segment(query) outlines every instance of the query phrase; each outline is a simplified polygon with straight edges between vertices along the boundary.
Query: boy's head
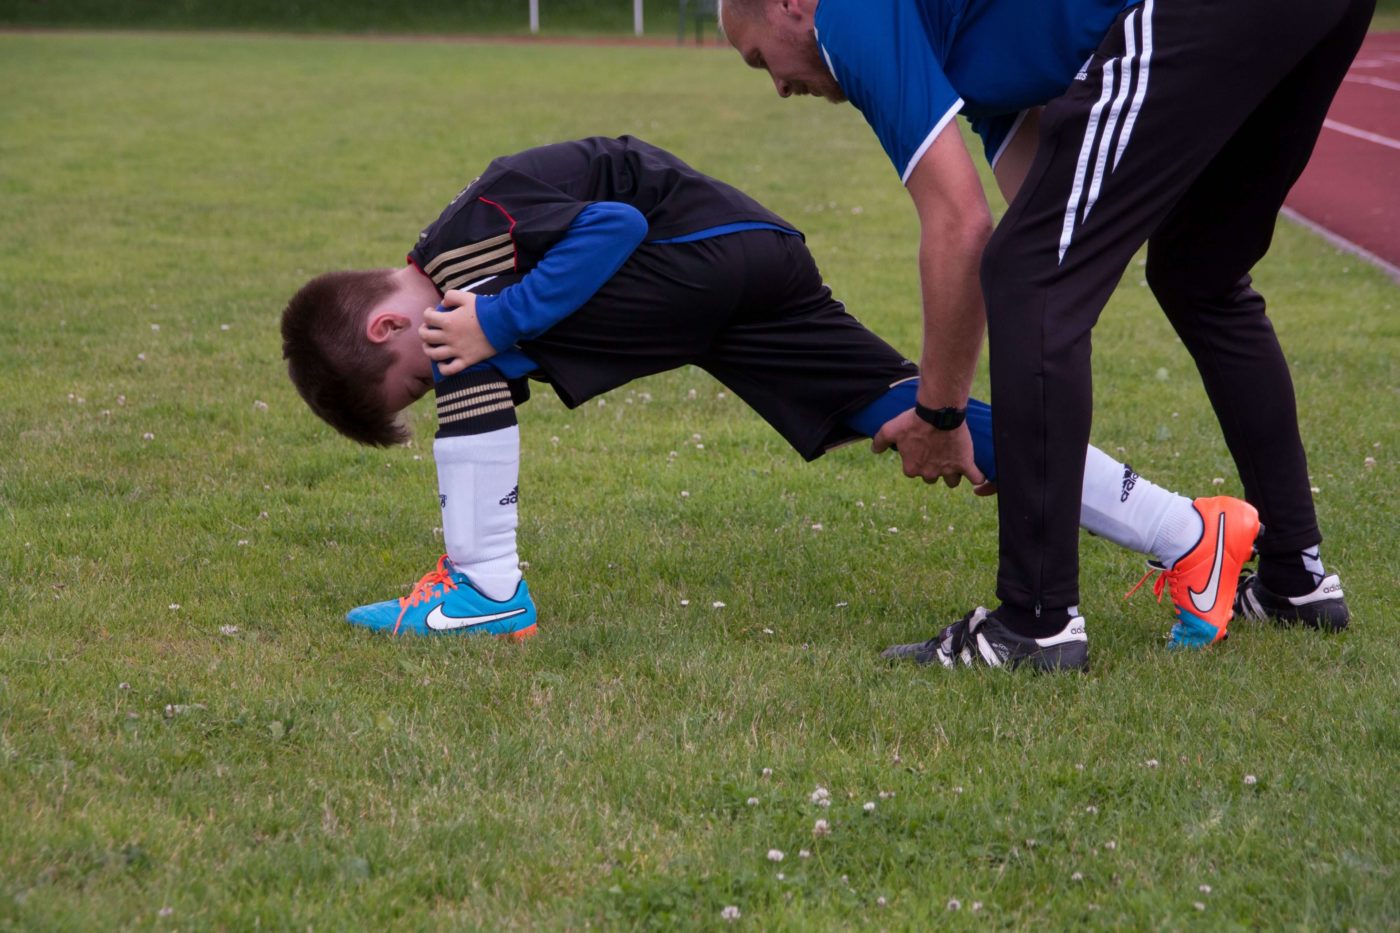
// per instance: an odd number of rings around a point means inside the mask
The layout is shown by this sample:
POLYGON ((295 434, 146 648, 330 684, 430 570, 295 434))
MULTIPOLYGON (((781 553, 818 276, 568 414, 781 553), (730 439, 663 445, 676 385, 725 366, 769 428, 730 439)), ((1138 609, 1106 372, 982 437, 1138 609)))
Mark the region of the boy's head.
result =
POLYGON ((283 350, 291 380, 314 413, 344 435, 363 444, 387 446, 408 441, 411 432, 399 421, 397 413, 427 392, 432 386, 431 363, 423 353, 417 332, 422 317, 404 271, 380 270, 328 272, 309 281, 291 298, 282 315, 283 350))

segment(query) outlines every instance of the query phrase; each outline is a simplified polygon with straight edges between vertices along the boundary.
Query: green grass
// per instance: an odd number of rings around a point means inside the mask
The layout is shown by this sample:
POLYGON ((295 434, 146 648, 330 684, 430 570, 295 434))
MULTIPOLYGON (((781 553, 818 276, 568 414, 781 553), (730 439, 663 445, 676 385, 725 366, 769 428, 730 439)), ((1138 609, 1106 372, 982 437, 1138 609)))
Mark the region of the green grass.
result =
MULTIPOLYGON (((697 370, 655 376, 572 412, 543 391, 523 410, 522 549, 542 612, 541 637, 522 647, 483 641, 394 642, 350 631, 340 618, 348 606, 401 594, 439 553, 429 410, 415 412, 415 446, 374 452, 337 439, 305 410, 283 376, 275 319, 302 280, 327 268, 397 264, 421 228, 492 155, 577 134, 635 132, 750 190, 803 228, 831 284, 857 314, 908 352, 918 337, 914 212, 868 130, 852 109, 781 101, 728 53, 198 37, 0 37, 0 439, 0 928, 719 927, 727 904, 757 929, 1096 926, 1390 929, 1398 916, 1397 695, 1397 286, 1286 223, 1257 275, 1293 363, 1330 564, 1343 571, 1356 623, 1342 638, 1237 623, 1228 646, 1201 656, 1165 652, 1166 611, 1149 600, 1121 601, 1141 565, 1102 541, 1085 539, 1083 580, 1096 667, 1089 676, 1044 677, 884 668, 875 655, 888 642, 922 636, 991 594, 996 539, 993 504, 904 480, 893 462, 854 446, 807 466, 747 410, 697 370), (832 791, 829 810, 808 802, 818 784, 832 791)), ((1164 484, 1192 493, 1240 488, 1191 365, 1132 268, 1096 332, 1096 441, 1164 484)))

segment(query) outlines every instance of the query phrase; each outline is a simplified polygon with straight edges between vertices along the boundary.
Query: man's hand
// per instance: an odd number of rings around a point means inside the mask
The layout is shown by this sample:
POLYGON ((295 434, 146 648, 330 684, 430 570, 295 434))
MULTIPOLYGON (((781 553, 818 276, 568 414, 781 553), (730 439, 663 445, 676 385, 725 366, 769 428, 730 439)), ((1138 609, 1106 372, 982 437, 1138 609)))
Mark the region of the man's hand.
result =
POLYGON ((904 474, 909 477, 920 477, 930 484, 942 479, 949 487, 958 486, 965 475, 974 485, 974 492, 982 496, 995 493, 995 485, 989 483, 974 462, 971 438, 965 424, 952 431, 939 431, 918 417, 911 409, 886 422, 873 439, 873 452, 878 454, 895 447, 902 459, 904 474))
POLYGON ((426 355, 437 363, 441 376, 450 376, 495 355, 497 351, 485 337, 475 311, 476 295, 470 292, 451 290, 445 293, 440 307, 446 310, 426 309, 423 315, 424 322, 419 331, 426 355))

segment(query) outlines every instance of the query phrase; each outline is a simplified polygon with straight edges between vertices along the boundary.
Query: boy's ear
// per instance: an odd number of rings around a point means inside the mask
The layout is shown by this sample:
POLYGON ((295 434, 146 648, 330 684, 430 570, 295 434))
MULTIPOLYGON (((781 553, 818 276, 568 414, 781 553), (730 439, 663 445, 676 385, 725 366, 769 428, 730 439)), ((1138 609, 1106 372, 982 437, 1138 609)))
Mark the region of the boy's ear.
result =
POLYGON ((412 325, 408 316, 389 310, 373 311, 367 318, 365 332, 367 338, 373 343, 386 343, 393 339, 397 334, 412 325))

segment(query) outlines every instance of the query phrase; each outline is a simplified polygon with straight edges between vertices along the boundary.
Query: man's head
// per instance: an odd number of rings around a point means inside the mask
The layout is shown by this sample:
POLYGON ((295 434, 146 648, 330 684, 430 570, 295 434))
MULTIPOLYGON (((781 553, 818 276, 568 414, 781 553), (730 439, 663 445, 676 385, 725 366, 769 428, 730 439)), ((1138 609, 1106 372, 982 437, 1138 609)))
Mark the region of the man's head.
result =
POLYGON ((824 61, 817 43, 813 22, 818 0, 721 0, 720 22, 727 38, 749 66, 769 72, 779 96, 810 95, 824 98, 834 103, 843 102, 847 99, 824 61))
POLYGON ((312 410, 336 430, 359 443, 386 446, 407 441, 410 431, 397 419, 400 412, 432 387, 431 363, 423 352, 417 332, 424 302, 435 303, 437 293, 426 294, 416 268, 331 272, 312 279, 291 298, 282 315, 283 350, 292 382, 312 410))

